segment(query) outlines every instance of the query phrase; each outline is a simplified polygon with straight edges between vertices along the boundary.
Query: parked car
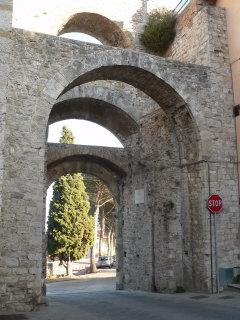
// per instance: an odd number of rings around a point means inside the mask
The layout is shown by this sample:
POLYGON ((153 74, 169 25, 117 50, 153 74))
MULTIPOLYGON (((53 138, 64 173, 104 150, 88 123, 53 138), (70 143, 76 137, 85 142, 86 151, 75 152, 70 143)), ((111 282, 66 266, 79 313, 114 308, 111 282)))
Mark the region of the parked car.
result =
POLYGON ((100 256, 98 259, 97 268, 101 268, 106 267, 111 268, 113 265, 111 257, 106 256, 102 257, 100 256))

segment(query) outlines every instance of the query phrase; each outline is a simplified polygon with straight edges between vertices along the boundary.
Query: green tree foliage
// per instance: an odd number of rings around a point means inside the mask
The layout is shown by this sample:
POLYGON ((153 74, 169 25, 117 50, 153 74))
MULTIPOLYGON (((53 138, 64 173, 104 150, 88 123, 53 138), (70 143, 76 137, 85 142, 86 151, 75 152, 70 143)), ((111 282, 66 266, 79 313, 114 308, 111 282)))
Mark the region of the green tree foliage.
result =
POLYGON ((69 258, 72 261, 80 259, 84 257, 89 249, 92 245, 94 240, 94 219, 88 215, 88 213, 90 206, 88 200, 88 196, 85 191, 85 187, 81 173, 75 173, 77 174, 63 176, 55 182, 52 201, 50 203, 50 208, 48 222, 48 253, 51 258, 58 257, 61 262, 68 262, 69 258))
POLYGON ((172 41, 173 41, 176 34, 175 30, 176 20, 176 16, 173 12, 164 8, 160 9, 153 10, 150 14, 149 21, 145 27, 144 31, 141 36, 141 40, 144 45, 148 48, 152 50, 161 54, 165 51, 172 41))
POLYGON ((70 144, 74 144, 75 138, 71 130, 69 129, 65 126, 63 126, 60 139, 59 142, 62 143, 70 144))

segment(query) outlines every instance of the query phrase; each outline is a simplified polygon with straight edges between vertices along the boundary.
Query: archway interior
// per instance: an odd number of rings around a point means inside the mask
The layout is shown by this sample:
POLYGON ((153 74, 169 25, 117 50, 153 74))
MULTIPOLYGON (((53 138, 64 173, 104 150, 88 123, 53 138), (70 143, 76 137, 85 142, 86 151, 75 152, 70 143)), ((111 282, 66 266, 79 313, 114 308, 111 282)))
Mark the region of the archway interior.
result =
MULTIPOLYGON (((116 240, 115 217, 115 212, 116 204, 113 196, 111 192, 103 181, 97 177, 90 174, 82 173, 83 180, 88 196, 88 200, 90 207, 88 214, 95 222, 95 239, 93 245, 95 247, 88 251, 84 257, 79 260, 74 261, 72 264, 72 276, 76 277, 85 274, 90 271, 93 262, 97 268, 116 268, 116 240), (91 258, 91 250, 95 251, 94 252, 95 259, 91 258)), ((57 257, 52 260, 47 256, 47 266, 46 277, 60 277, 67 274, 65 269, 57 257)), ((53 196, 53 187, 56 181, 49 186, 47 191, 46 206, 46 233, 47 231, 47 224, 49 209, 49 204, 53 196)), ((116 273, 111 273, 111 278, 114 274, 116 273)))
POLYGON ((91 98, 87 97, 80 97, 82 98, 69 99, 56 103, 53 107, 50 114, 48 125, 52 124, 61 120, 72 119, 79 119, 91 121, 105 128, 115 135, 119 140, 123 143, 126 138, 139 130, 139 125, 125 112, 121 109, 112 104, 105 101, 91 98))
MULTIPOLYGON (((59 96, 70 90, 75 87, 80 85, 86 83, 99 80, 113 80, 129 84, 139 89, 149 96, 159 104, 159 106, 163 108, 165 112, 169 114, 173 110, 169 110, 171 106, 175 106, 174 107, 185 104, 184 100, 182 98, 172 87, 152 73, 143 69, 137 67, 125 65, 115 65, 113 66, 103 66, 87 72, 82 75, 78 76, 72 81, 66 87, 59 96)), ((78 62, 76 60, 74 67, 77 71, 78 67, 78 62)), ((80 71, 82 66, 79 61, 79 69, 80 71)))
POLYGON ((113 195, 116 202, 119 203, 119 184, 122 178, 126 176, 126 172, 121 168, 112 162, 108 160, 101 157, 90 155, 82 154, 84 155, 79 155, 67 156, 59 159, 53 162, 49 162, 47 166, 47 172, 46 183, 48 187, 51 183, 60 177, 67 174, 71 174, 79 172, 83 172, 87 174, 93 175, 97 177, 104 182, 113 195))
POLYGON ((171 120, 180 145, 180 162, 184 163, 192 161, 198 161, 200 152, 199 147, 199 132, 194 118, 186 103, 180 95, 168 84, 154 74, 141 68, 127 65, 115 65, 98 67, 79 76, 77 75, 82 68, 82 62, 75 61, 74 68, 76 71, 76 78, 68 84, 58 97, 60 97, 65 93, 77 86, 99 80, 111 80, 126 83, 140 90, 153 99, 171 120), (190 153, 187 147, 189 145, 193 146, 190 153))
MULTIPOLYGON (((141 90, 159 104, 159 110, 148 115, 141 124, 141 132, 144 139, 140 144, 141 150, 139 154, 138 144, 132 146, 131 155, 133 160, 137 160, 136 163, 131 163, 136 173, 125 179, 126 187, 124 196, 126 200, 129 194, 134 194, 134 187, 144 182, 150 188, 149 195, 154 193, 158 195, 158 199, 153 198, 155 209, 161 216, 154 216, 154 233, 160 236, 153 239, 153 243, 144 243, 141 237, 135 238, 135 233, 133 236, 124 234, 126 244, 132 243, 132 248, 137 248, 137 255, 144 265, 144 246, 148 246, 148 253, 152 244, 155 259, 152 263, 155 280, 154 287, 161 292, 164 281, 161 271, 163 267, 169 280, 183 282, 183 272, 186 265, 194 264, 197 270, 197 263, 192 257, 192 248, 200 248, 201 244, 191 238, 191 229, 195 230, 191 223, 192 217, 196 216, 193 205, 195 192, 199 185, 191 185, 192 178, 196 171, 192 172, 188 167, 181 171, 181 165, 183 161, 189 162, 198 160, 199 150, 199 138, 196 123, 184 100, 172 87, 152 73, 136 67, 121 65, 99 67, 76 77, 62 92, 60 96, 76 86, 100 80, 112 80, 127 83, 141 90), (169 256, 176 257, 176 263, 171 265, 171 270, 165 270, 164 265, 170 263, 169 256), (182 245, 184 241, 192 244, 186 249, 187 253, 183 258, 182 245), (184 199, 185 207, 175 205, 180 198, 184 199), (149 164, 151 169, 147 174, 143 173, 149 164), (173 218, 167 218, 172 210, 173 218), (179 229, 176 236, 175 232, 175 228, 179 229), (182 195, 183 188, 187 192, 182 195), (167 242, 161 241, 168 238, 167 242), (189 153, 189 145, 192 145, 189 153)), ((151 280, 146 280, 145 284, 139 283, 138 277, 130 268, 125 270, 127 277, 131 279, 130 286, 135 289, 144 288, 149 291, 151 280)), ((128 215, 123 215, 123 219, 130 229, 135 230, 137 222, 128 215)), ((82 62, 76 61, 73 66, 78 75, 82 69, 82 62)), ((189 269, 185 282, 191 285, 192 269, 189 269)), ((146 225, 152 226, 152 222, 143 215, 142 219, 146 225)), ((134 203, 130 201, 128 211, 135 211, 134 203)), ((129 245, 123 257, 127 257, 129 245)), ((138 212, 138 222, 142 213, 138 212)), ((148 217, 152 216, 150 211, 148 217)))
POLYGON ((102 44, 107 45, 119 47, 128 48, 129 46, 125 35, 121 29, 117 24, 105 17, 99 14, 86 12, 81 12, 83 13, 78 13, 73 15, 69 19, 61 28, 57 34, 60 35, 67 33, 75 32, 84 33, 89 35, 99 40, 102 44))

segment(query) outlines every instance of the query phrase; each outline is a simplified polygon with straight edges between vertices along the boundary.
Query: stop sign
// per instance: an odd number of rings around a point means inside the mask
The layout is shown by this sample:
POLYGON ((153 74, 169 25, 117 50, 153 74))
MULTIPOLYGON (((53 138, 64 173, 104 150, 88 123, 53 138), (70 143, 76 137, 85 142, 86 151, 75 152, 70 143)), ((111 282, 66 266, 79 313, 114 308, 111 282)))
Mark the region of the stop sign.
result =
POLYGON ((222 198, 218 195, 211 195, 208 200, 208 207, 211 212, 216 213, 220 211, 222 207, 222 198))

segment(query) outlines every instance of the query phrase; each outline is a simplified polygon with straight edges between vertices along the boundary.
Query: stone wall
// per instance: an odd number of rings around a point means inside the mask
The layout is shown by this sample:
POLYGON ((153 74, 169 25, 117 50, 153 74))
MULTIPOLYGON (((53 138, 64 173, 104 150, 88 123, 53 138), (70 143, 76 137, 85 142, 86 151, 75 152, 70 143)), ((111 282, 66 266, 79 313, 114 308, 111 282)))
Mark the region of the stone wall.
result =
MULTIPOLYGON (((66 32, 73 31, 83 32, 96 37, 105 44, 111 45, 124 46, 124 48, 126 43, 129 49, 138 46, 139 40, 138 35, 147 19, 147 2, 154 2, 146 0, 135 0, 130 2, 123 0, 115 0, 114 3, 110 0, 106 0, 90 2, 85 2, 73 0, 68 1, 68 5, 64 6, 57 0, 48 1, 44 0, 41 2, 34 0, 29 5, 29 1, 23 0, 21 2, 17 1, 14 2, 13 18, 13 27, 54 35, 58 35, 60 31, 66 27, 66 32), (105 42, 108 38, 107 33, 112 38, 111 31, 118 37, 117 33, 122 33, 126 37, 126 41, 114 42, 105 42), (78 16, 74 16, 76 18, 70 29, 68 24, 70 18, 77 14, 87 13, 87 21, 85 24, 83 19, 78 23, 78 16), (99 34, 101 27, 103 32, 99 34)), ((162 4, 166 4, 167 0, 162 0, 162 4)))
POLYGON ((7 288, 7 282, 12 281, 10 277, 11 274, 10 269, 12 266, 17 267, 19 263, 12 253, 9 253, 9 255, 4 254, 6 251, 6 239, 4 239, 4 235, 8 233, 8 225, 3 223, 6 213, 3 208, 3 197, 2 193, 3 187, 4 166, 5 144, 6 120, 7 91, 8 89, 8 78, 10 70, 9 63, 9 55, 12 49, 11 30, 12 5, 12 1, 8 0, 0 0, 0 45, 1 49, 0 60, 0 71, 1 75, 0 80, 0 236, 1 240, 0 253, 0 306, 2 305, 11 304, 10 299, 8 294, 6 294, 7 288))
MULTIPOLYGON (((108 0, 93 3, 81 2, 74 0, 68 1, 67 7, 62 5, 56 0, 52 0, 51 3, 45 0, 41 1, 40 3, 36 0, 32 0, 30 5, 28 0, 22 0, 21 2, 15 1, 13 11, 13 27, 38 32, 54 35, 71 32, 83 32, 95 37, 104 44, 131 49, 135 49, 143 51, 147 51, 141 43, 140 36, 148 20, 149 13, 153 10, 160 7, 166 7, 173 10, 176 5, 174 1, 166 0, 161 0, 157 2, 154 0, 137 0, 131 1, 115 0, 113 5, 112 1, 108 0)), ((191 24, 196 12, 209 6, 202 0, 193 0, 179 17, 180 21, 178 25, 180 29, 184 26, 188 28, 191 24)))
POLYGON ((183 12, 179 15, 176 30, 176 36, 174 41, 165 54, 166 57, 176 60, 194 63, 200 65, 211 66, 214 68, 222 66, 229 74, 229 57, 227 36, 226 29, 227 29, 226 22, 225 11, 224 9, 210 6, 201 6, 194 0, 192 0, 183 12))
MULTIPOLYGON (((235 267, 240 264, 239 237, 239 214, 237 180, 236 138, 231 106, 232 102, 231 80, 228 63, 225 30, 224 11, 213 8, 203 8, 193 19, 192 30, 200 29, 212 32, 204 44, 202 56, 198 46, 185 60, 192 59, 197 53, 207 66, 196 65, 106 46, 88 45, 78 42, 16 29, 11 32, 12 49, 8 54, 8 92, 5 87, 1 89, 6 107, 1 114, 6 114, 2 122, 5 126, 4 165, 2 169, 2 203, 0 240, 2 245, 0 258, 1 286, 0 307, 4 310, 28 311, 34 309, 39 300, 41 292, 42 250, 45 211, 45 190, 47 177, 79 171, 95 174, 105 181, 109 179, 118 192, 117 229, 117 288, 173 292, 179 284, 190 290, 211 292, 210 243, 210 216, 205 204, 210 193, 219 193, 223 199, 224 207, 218 218, 219 236, 219 264, 221 268, 235 267), (73 152, 68 150, 61 153, 50 169, 46 167, 47 153, 46 137, 48 124, 66 117, 63 105, 69 106, 74 117, 89 117, 104 122, 100 116, 108 107, 110 118, 106 123, 122 140, 127 156, 124 161, 125 170, 114 170, 111 159, 99 162, 95 153, 86 147, 73 152), (90 101, 100 99, 98 111, 94 103, 89 111, 82 102, 79 106, 76 101, 90 101), (114 112, 120 119, 114 120, 114 112)), ((179 42, 179 50, 184 47, 179 42)), ((105 154, 112 154, 110 149, 105 154)), ((4 52, 4 45, 0 50, 4 52)))

